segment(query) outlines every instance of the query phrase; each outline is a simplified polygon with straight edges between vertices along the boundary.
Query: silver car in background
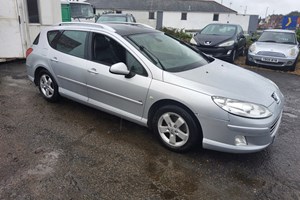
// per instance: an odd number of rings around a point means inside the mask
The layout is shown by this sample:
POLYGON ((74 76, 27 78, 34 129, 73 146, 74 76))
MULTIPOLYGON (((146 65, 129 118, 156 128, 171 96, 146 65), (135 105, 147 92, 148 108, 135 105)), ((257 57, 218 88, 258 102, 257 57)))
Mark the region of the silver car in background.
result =
POLYGON ((294 71, 296 66, 299 53, 299 46, 295 32, 290 30, 282 30, 272 29, 270 30, 265 30, 256 42, 253 43, 249 48, 247 57, 246 62, 247 65, 261 65, 274 67, 294 71))
POLYGON ((119 23, 107 24, 63 23, 59 25, 44 29, 35 40, 31 48, 27 50, 26 66, 29 79, 37 85, 43 97, 50 102, 55 102, 62 96, 96 108, 147 127, 151 128, 163 145, 172 151, 183 152, 197 146, 213 150, 236 153, 246 153, 260 151, 272 143, 278 131, 281 119, 284 102, 284 97, 275 83, 257 74, 220 60, 205 56, 187 44, 168 36, 164 33, 139 24, 119 23))

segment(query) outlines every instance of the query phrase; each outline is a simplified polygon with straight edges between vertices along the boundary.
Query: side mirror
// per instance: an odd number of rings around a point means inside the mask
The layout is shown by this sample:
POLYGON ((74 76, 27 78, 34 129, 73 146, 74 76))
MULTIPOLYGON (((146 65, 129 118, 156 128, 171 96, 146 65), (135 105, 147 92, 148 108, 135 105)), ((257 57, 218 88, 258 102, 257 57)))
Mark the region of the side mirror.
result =
POLYGON ((133 72, 129 71, 126 65, 127 64, 125 64, 122 62, 118 63, 117 63, 111 66, 109 70, 110 72, 111 73, 119 75, 123 75, 127 78, 132 78, 135 74, 133 72))
POLYGON ((256 42, 257 40, 257 38, 253 37, 251 39, 252 42, 256 42))

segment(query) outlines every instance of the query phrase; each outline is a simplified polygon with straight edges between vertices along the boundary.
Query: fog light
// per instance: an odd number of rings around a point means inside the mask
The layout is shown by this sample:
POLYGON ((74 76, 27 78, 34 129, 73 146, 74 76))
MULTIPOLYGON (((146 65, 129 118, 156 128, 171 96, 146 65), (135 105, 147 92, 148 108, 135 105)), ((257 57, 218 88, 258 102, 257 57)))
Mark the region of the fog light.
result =
POLYGON ((292 65, 294 63, 292 61, 288 61, 287 65, 292 65))
POLYGON ((248 60, 249 58, 249 61, 253 61, 253 58, 249 56, 248 60))
POLYGON ((227 55, 230 55, 232 51, 233 50, 229 50, 227 53, 227 55))
POLYGON ((236 146, 240 146, 247 145, 247 142, 245 137, 240 135, 237 135, 235 138, 235 144, 236 146))

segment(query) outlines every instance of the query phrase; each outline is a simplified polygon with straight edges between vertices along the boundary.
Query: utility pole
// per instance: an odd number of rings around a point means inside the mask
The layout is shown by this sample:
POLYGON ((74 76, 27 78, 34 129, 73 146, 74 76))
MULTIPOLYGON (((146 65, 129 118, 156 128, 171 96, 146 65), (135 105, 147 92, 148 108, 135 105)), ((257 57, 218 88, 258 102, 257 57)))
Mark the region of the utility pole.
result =
POLYGON ((265 19, 267 16, 267 15, 269 7, 266 8, 265 19))

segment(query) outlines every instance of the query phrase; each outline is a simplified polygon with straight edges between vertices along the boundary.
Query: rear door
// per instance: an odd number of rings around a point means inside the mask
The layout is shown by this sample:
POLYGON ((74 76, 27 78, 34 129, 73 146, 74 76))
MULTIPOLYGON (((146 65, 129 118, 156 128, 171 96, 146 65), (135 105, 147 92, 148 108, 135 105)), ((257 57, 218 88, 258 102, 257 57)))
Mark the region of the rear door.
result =
POLYGON ((59 89, 60 93, 70 96, 83 101, 87 101, 86 74, 87 76, 87 60, 85 60, 86 54, 86 44, 88 32, 84 31, 70 30, 66 30, 64 31, 49 31, 47 34, 49 43, 52 48, 49 52, 49 61, 56 76, 58 81, 59 89))
POLYGON ((149 87, 152 79, 151 75, 147 72, 142 64, 141 60, 134 56, 134 53, 128 50, 115 40, 105 35, 94 33, 90 41, 91 58, 88 64, 88 72, 87 82, 89 102, 113 113, 118 115, 122 115, 135 120, 140 120, 142 116, 149 87), (120 62, 125 63, 130 70, 136 74, 132 77, 126 77, 123 75, 112 74, 109 70, 110 66, 120 62))

